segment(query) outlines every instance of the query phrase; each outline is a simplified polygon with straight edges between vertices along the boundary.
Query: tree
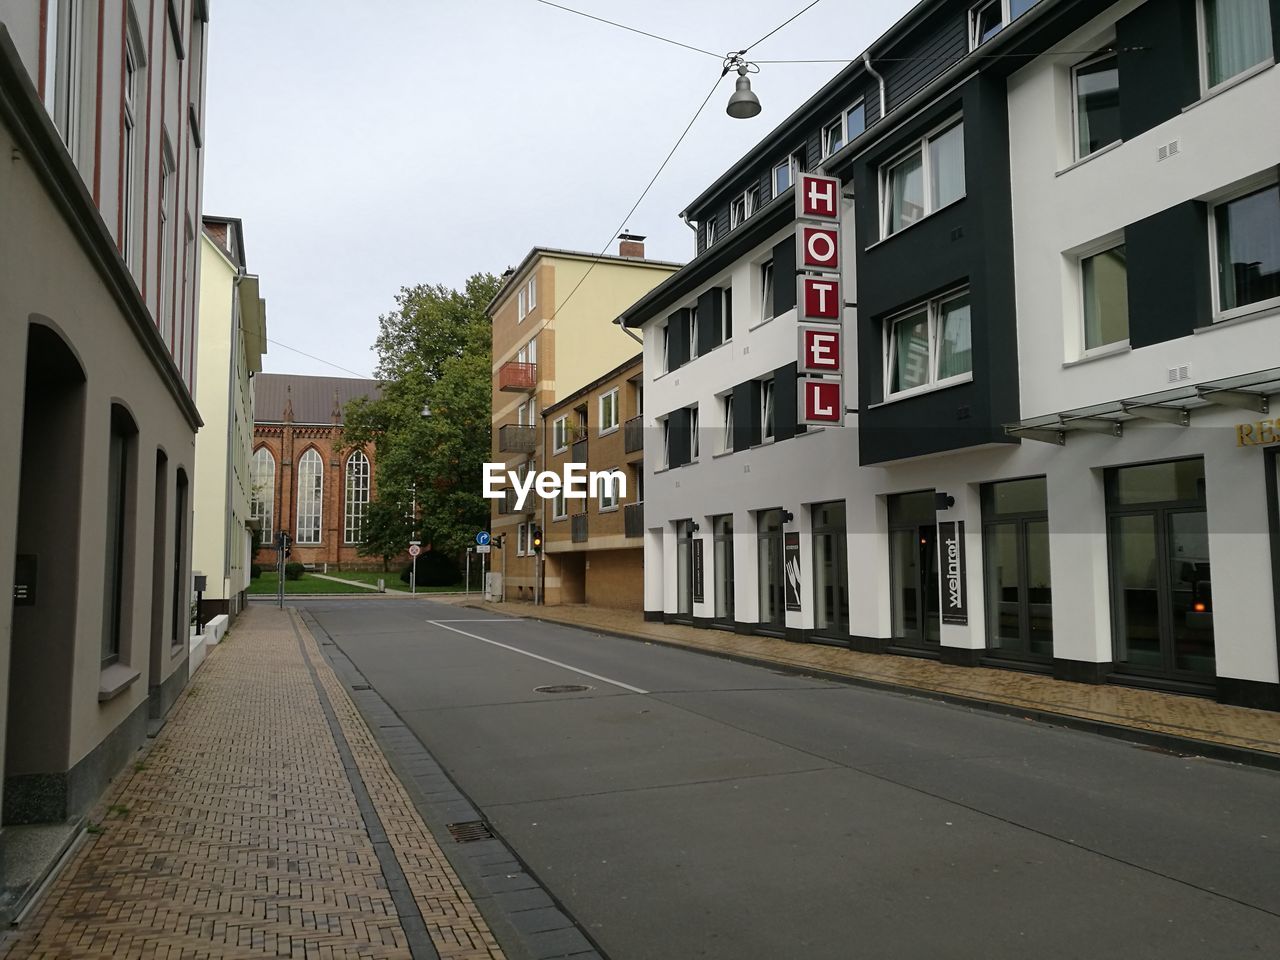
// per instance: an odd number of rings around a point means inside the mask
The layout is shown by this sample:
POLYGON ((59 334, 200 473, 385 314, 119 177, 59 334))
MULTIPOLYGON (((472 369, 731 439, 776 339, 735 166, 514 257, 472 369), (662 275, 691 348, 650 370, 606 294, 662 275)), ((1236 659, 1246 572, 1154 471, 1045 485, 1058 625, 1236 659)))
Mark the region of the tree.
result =
POLYGON ((402 288, 396 298, 397 309, 379 318, 377 375, 383 382, 379 398, 354 400, 347 408, 344 444, 373 443, 377 452, 378 484, 369 513, 385 520, 367 525, 362 554, 387 557, 401 553, 408 538, 394 520, 415 500, 419 518, 416 531, 424 546, 459 555, 471 542, 475 532, 488 526, 489 504, 481 495, 482 464, 490 458, 491 326, 485 310, 501 284, 492 274, 475 274, 460 292, 438 284, 402 288))

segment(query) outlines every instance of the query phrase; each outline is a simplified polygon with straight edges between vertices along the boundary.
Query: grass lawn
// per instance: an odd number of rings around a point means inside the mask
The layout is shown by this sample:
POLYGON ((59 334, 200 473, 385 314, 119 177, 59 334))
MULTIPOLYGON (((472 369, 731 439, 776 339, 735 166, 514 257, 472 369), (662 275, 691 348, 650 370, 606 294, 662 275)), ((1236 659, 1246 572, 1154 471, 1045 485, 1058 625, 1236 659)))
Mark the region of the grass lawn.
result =
MULTIPOLYGON (((363 594, 375 595, 376 591, 351 584, 337 582, 307 573, 298 580, 285 580, 285 594, 363 594)), ((382 573, 374 571, 334 571, 330 576, 367 583, 374 587, 379 578, 385 579, 388 592, 409 593, 408 585, 400 581, 397 572, 382 573)), ((274 571, 264 571, 258 578, 251 580, 248 589, 249 595, 277 595, 278 578, 274 571)), ((417 593, 461 591, 462 585, 442 587, 419 587, 417 593)))

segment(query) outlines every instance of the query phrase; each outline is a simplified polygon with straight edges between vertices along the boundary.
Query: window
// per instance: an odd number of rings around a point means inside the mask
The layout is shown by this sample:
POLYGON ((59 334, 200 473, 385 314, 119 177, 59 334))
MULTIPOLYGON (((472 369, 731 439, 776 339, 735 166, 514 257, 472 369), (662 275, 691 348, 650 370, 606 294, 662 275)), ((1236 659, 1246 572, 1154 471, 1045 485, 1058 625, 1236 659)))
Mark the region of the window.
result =
POLYGON ((714 218, 705 221, 704 230, 705 247, 709 247, 714 244, 716 237, 716 223, 714 218))
POLYGON ((561 453, 568 449, 568 420, 567 415, 557 418, 553 423, 552 435, 553 439, 553 453, 561 453))
POLYGON ((723 417, 723 426, 721 438, 720 453, 730 453, 734 447, 734 402, 733 393, 722 395, 720 400, 723 417))
POLYGON ((689 408, 690 452, 690 461, 696 461, 699 456, 699 409, 697 404, 689 408))
POLYGON ((699 354, 698 317, 698 313, 696 305, 688 309, 688 339, 689 349, 688 356, 690 360, 697 358, 699 354))
POLYGON ((537 357, 536 337, 529 340, 525 345, 520 348, 517 355, 517 362, 524 364, 536 365, 537 357))
POLYGON ((177 221, 175 203, 176 178, 174 174, 175 168, 172 152, 166 137, 162 146, 160 196, 161 206, 160 212, 162 249, 159 316, 161 334, 169 345, 171 352, 175 351, 176 340, 173 327, 173 284, 176 267, 175 254, 177 221))
POLYGON ((1217 316, 1222 319, 1280 305, 1280 184, 1274 183, 1220 203, 1212 208, 1213 249, 1217 279, 1217 316))
POLYGON ((562 520, 567 518, 567 499, 564 487, 561 486, 554 497, 553 504, 553 520, 562 520))
POLYGON ((1036 4, 1040 0, 987 0, 972 8, 970 12, 970 49, 974 49, 994 36, 1013 20, 1020 16, 1036 4))
POLYGON ((189 596, 188 589, 191 582, 186 575, 187 542, 187 531, 189 512, 188 496, 189 484, 185 471, 178 469, 176 475, 176 490, 174 524, 172 595, 171 600, 171 641, 173 645, 186 645, 188 641, 189 596))
POLYGON ((528 425, 528 410, 529 404, 526 402, 518 405, 517 412, 517 425, 528 425))
POLYGON ((774 264, 772 259, 761 265, 761 302, 760 317, 762 321, 770 319, 774 316, 773 302, 774 298, 774 264))
POLYGON ((744 219, 752 216, 755 212, 758 206, 759 188, 754 186, 744 192, 744 219))
POLYGON ((529 311, 536 307, 537 299, 537 283, 536 276, 531 276, 527 284, 527 304, 529 311))
POLYGON ((773 186, 773 196, 777 197, 794 184, 799 173, 807 170, 806 154, 802 147, 774 167, 772 176, 773 186))
POLYGON ((760 382, 760 413, 761 435, 762 441, 773 440, 775 433, 774 398, 775 381, 771 378, 760 382))
POLYGON ((969 292, 965 291, 931 301, 886 322, 886 340, 885 395, 890 397, 948 384, 972 376, 971 324, 969 292))
POLYGON ((131 268, 135 265, 134 241, 136 212, 135 208, 137 189, 137 137, 136 128, 139 80, 139 64, 131 30, 126 38, 124 67, 123 102, 124 126, 122 136, 122 193, 121 198, 122 228, 119 240, 121 252, 126 264, 131 268))
POLYGON ((517 556, 524 556, 528 551, 528 531, 529 525, 525 523, 520 523, 517 528, 517 556))
POLYGON ((666 469, 670 467, 670 441, 671 425, 669 417, 664 417, 659 420, 659 424, 661 432, 662 442, 661 458, 659 465, 660 469, 666 469))
POLYGON ((104 668, 119 660, 129 614, 127 601, 130 578, 128 574, 133 552, 133 533, 130 515, 130 490, 134 442, 137 430, 121 407, 112 407, 107 480, 106 520, 105 609, 103 624, 101 663, 104 668))
POLYGON ((661 336, 660 345, 661 349, 660 362, 660 372, 665 373, 671 369, 670 362, 670 330, 668 324, 663 324, 661 328, 661 336))
POLYGON ((1200 33, 1202 84, 1206 91, 1215 88, 1274 56, 1268 0, 1202 0, 1198 6, 1198 18, 1200 33))
POLYGON ((84 13, 82 0, 49 0, 46 13, 45 90, 46 105, 74 161, 79 160, 83 58, 83 29, 84 13))
POLYGON ((599 433, 602 435, 617 429, 619 424, 619 392, 616 388, 599 397, 599 418, 600 422, 599 433))
POLYGON ((319 544, 321 540, 323 482, 323 464, 319 453, 313 448, 304 453, 298 463, 298 496, 296 542, 300 544, 319 544))
POLYGON ((735 228, 746 219, 745 208, 745 195, 731 201, 730 210, 730 229, 735 228))
POLYGON ((925 138, 883 169, 881 179, 882 236, 887 237, 964 196, 965 184, 963 124, 957 123, 925 138))
POLYGON ((829 157, 855 138, 865 130, 865 105, 861 101, 847 110, 823 129, 823 157, 829 157))
POLYGON ((366 515, 370 498, 370 463, 366 455, 358 450, 352 453, 346 462, 346 480, 344 522, 344 542, 348 544, 357 544, 362 542, 363 523, 366 515))
POLYGON ((732 338, 733 328, 732 299, 732 287, 722 288, 722 301, 721 320, 720 343, 727 342, 732 338))
POLYGON ((603 471, 606 475, 600 479, 598 487, 598 508, 600 512, 616 510, 619 504, 619 490, 615 479, 612 475, 615 468, 611 468, 607 471, 603 471))
POLYGON ((1129 335, 1126 250, 1122 243, 1099 253, 1081 258, 1080 263, 1083 302, 1084 344, 1085 353, 1110 345, 1127 342, 1129 335))
POLYGON ((266 447, 259 447, 254 454, 250 464, 250 518, 259 521, 259 531, 258 544, 263 545, 270 545, 274 539, 273 516, 276 466, 274 457, 266 447))
POLYGON ((1073 81, 1076 136, 1076 158, 1081 159, 1121 139, 1119 103, 1119 86, 1118 59, 1116 53, 1107 53, 1086 61, 1073 68, 1073 81))
POLYGON ((518 320, 521 321, 526 317, 528 312, 527 297, 527 290, 523 286, 518 293, 518 320))

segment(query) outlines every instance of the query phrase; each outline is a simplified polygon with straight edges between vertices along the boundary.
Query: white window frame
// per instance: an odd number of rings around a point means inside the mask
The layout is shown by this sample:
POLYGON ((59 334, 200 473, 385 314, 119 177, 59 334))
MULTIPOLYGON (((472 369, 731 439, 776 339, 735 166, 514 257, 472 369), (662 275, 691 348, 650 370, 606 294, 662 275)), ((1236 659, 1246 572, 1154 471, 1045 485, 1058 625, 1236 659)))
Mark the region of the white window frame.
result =
POLYGON ((998 5, 1001 10, 1001 24, 997 34, 1008 28, 1010 21, 1010 13, 1009 0, 980 0, 970 8, 968 16, 969 30, 969 47, 970 51, 976 50, 981 44, 988 41, 981 40, 978 36, 978 13, 993 5, 998 5))
POLYGON ((746 219, 745 209, 746 201, 744 194, 731 200, 730 205, 730 229, 734 229, 746 219))
POLYGON ((122 178, 123 188, 121 197, 122 223, 120 247, 126 266, 132 270, 135 266, 137 203, 138 138, 137 123, 138 114, 137 91, 141 79, 142 61, 134 38, 133 15, 130 9, 125 41, 124 83, 122 90, 124 125, 122 132, 122 178))
POLYGON ((620 390, 616 387, 604 393, 598 399, 598 409, 600 425, 598 431, 598 436, 603 436, 617 431, 621 425, 619 404, 620 398, 620 390), (611 401, 609 405, 612 417, 611 424, 606 417, 606 401, 611 401))
POLYGON ((527 292, 527 307, 530 312, 537 306, 537 279, 536 275, 532 275, 529 279, 526 286, 527 292))
POLYGON ((1079 106, 1080 100, 1078 86, 1078 71, 1105 59, 1115 58, 1118 65, 1118 53, 1113 50, 1098 53, 1072 66, 1070 72, 1070 84, 1072 100, 1072 120, 1073 160, 1079 161, 1097 154, 1122 141, 1120 137, 1086 154, 1081 153, 1080 138, 1080 125, 1079 106))
POLYGON ((552 507, 552 517, 553 521, 562 521, 568 519, 567 506, 567 499, 564 486, 560 486, 553 500, 552 507))
POLYGON ((309 447, 298 460, 296 528, 295 542, 301 545, 318 545, 323 542, 324 472, 323 458, 314 447, 309 447), (313 489, 304 497, 302 483, 307 477, 312 475, 311 464, 315 464, 313 489), (316 539, 304 539, 304 518, 308 521, 305 528, 309 537, 313 516, 315 520, 316 539), (314 493, 314 504, 310 498, 314 493))
POLYGON ((157 318, 162 336, 172 353, 176 344, 174 332, 173 291, 176 267, 176 167, 167 135, 162 134, 160 193, 160 228, 161 232, 160 301, 157 318))
POLYGON ((824 126, 821 133, 822 140, 821 147, 823 159, 829 157, 849 143, 851 139, 849 131, 848 118, 853 111, 861 105, 864 109, 864 132, 865 130, 865 99, 859 99, 849 106, 836 118, 824 126), (841 136, 841 145, 834 150, 830 149, 830 142, 829 131, 838 126, 841 136))
MULTIPOLYGON (((1256 64, 1210 87, 1208 54, 1207 16, 1204 7, 1204 0, 1196 0, 1197 44, 1198 66, 1202 96, 1207 96, 1232 86, 1275 63, 1275 50, 1272 48, 1272 55, 1264 58, 1256 64)), ((1274 35, 1274 23, 1272 26, 1274 35)))
POLYGON ((612 467, 602 472, 605 476, 600 479, 597 485, 597 509, 599 513, 613 512, 619 510, 620 500, 618 487, 611 476, 617 468, 612 467))
POLYGON ((733 451, 734 415, 733 416, 734 396, 731 391, 720 396, 720 409, 722 414, 723 424, 719 454, 729 453, 733 451))
POLYGON ((961 154, 963 162, 964 128, 963 115, 957 115, 933 128, 917 141, 897 154, 890 160, 881 165, 878 176, 879 183, 880 223, 880 239, 884 240, 897 235, 935 214, 964 199, 967 195, 967 167, 964 172, 964 188, 957 197, 940 206, 933 195, 932 180, 932 162, 929 147, 930 143, 957 127, 961 128, 962 150, 961 154), (889 175, 893 169, 919 152, 921 159, 922 183, 924 194, 924 211, 919 219, 892 232, 889 231, 890 206, 889 175))
POLYGON ((721 303, 720 320, 720 344, 732 341, 733 319, 732 302, 733 304, 732 283, 731 285, 720 288, 721 303))
POLYGON ((760 439, 761 443, 773 442, 776 437, 776 410, 775 381, 773 377, 760 380, 760 439))
POLYGON ((1131 344, 1129 338, 1089 348, 1087 342, 1084 278, 1084 262, 1087 260, 1126 244, 1126 239, 1122 231, 1111 234, 1077 250, 1074 255, 1075 282, 1077 294, 1076 307, 1079 350, 1077 355, 1082 359, 1090 358, 1128 350, 1131 344))
POLYGON ((803 162, 798 163, 797 158, 804 156, 807 149, 802 145, 789 153, 785 159, 775 164, 772 169, 771 180, 771 185, 774 197, 780 196, 787 189, 795 185, 799 174, 803 171, 803 162), (785 168, 788 176, 788 184, 779 190, 778 181, 778 173, 785 168))
POLYGON ((517 527, 517 535, 516 556, 525 556, 528 552, 527 548, 528 542, 528 523, 520 523, 517 527))
POLYGON ((74 162, 79 166, 82 135, 82 105, 85 55, 84 44, 84 0, 50 0, 46 14, 45 48, 46 52, 45 101, 55 125, 74 162))
POLYGON ((715 243, 716 237, 716 223, 714 215, 704 223, 704 237, 705 247, 709 248, 715 243))
POLYGON ((1218 323, 1241 317, 1280 309, 1280 297, 1275 297, 1226 310, 1222 309, 1220 274, 1221 265, 1218 247, 1217 226, 1218 209, 1245 196, 1280 184, 1280 178, 1273 169, 1255 176, 1214 198, 1210 203, 1207 217, 1210 257, 1210 282, 1212 290, 1212 321, 1218 323))
POLYGON ((268 446, 259 446, 250 459, 250 517, 259 521, 259 531, 254 545, 268 545, 274 541, 274 501, 276 477, 276 460, 268 446))
POLYGON ((696 403, 688 407, 689 413, 690 443, 690 462, 696 462, 699 458, 700 451, 699 432, 699 407, 696 403))
POLYGON ((771 258, 759 265, 759 273, 761 285, 760 310, 759 322, 763 323, 774 318, 773 305, 773 292, 776 279, 773 259, 771 258))
POLYGON ((744 219, 748 219, 755 213, 759 203, 759 185, 750 187, 744 191, 743 195, 744 205, 744 219))
POLYGON ((557 454, 566 452, 568 449, 568 414, 558 417, 553 421, 552 432, 552 439, 553 453, 557 454))
POLYGON ((344 471, 344 544, 349 545, 362 543, 363 527, 371 497, 371 464, 366 454, 362 450, 356 449, 347 458, 344 471))
MULTIPOLYGON (((939 358, 939 331, 943 305, 954 299, 971 294, 971 288, 966 284, 898 312, 884 321, 882 335, 882 382, 885 401, 895 400, 943 389, 973 380, 973 370, 943 379, 938 379, 937 370, 939 358), (919 313, 922 307, 926 308, 929 345, 928 364, 928 380, 925 384, 891 393, 889 388, 893 357, 893 330, 897 322, 919 313)), ((970 306, 970 333, 972 338, 974 319, 971 299, 970 306)))
POLYGON ((670 417, 663 417, 658 419, 658 425, 660 433, 662 445, 659 469, 670 469, 670 417))
POLYGON ((528 314, 526 289, 523 285, 518 292, 517 298, 518 304, 518 322, 522 322, 528 314))
POLYGON ((696 302, 694 305, 688 308, 688 321, 689 355, 688 360, 691 361, 699 356, 698 336, 699 330, 699 320, 696 302))

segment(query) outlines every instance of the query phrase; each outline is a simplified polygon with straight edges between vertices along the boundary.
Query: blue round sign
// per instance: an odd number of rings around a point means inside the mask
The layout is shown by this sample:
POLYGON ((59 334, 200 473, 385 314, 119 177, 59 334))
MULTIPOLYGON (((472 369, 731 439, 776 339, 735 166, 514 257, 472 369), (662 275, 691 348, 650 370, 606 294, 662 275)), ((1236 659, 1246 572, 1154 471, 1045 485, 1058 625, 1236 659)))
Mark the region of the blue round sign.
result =
POLYGON ((482 531, 477 533, 475 539, 477 544, 481 546, 485 546, 490 544, 490 540, 491 538, 489 532, 482 531))

